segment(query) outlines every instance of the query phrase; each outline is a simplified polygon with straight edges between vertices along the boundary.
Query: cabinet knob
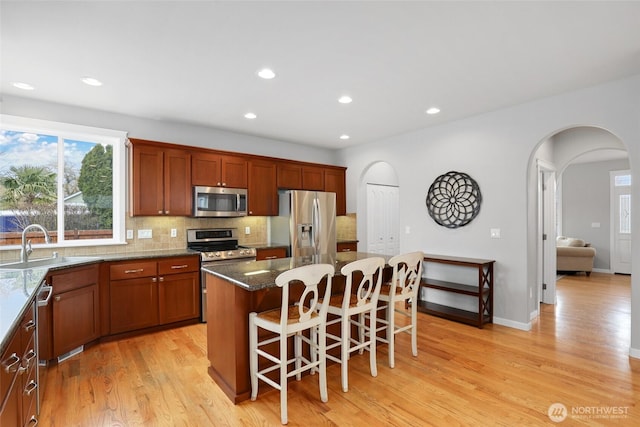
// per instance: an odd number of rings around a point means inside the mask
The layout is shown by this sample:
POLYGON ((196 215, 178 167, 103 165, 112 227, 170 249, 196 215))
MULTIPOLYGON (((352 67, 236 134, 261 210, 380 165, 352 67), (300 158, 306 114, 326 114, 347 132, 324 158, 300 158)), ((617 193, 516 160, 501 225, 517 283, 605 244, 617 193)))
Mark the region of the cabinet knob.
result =
POLYGON ((163 214, 163 212, 164 211, 160 210, 159 209, 158 214, 163 214))
POLYGON ((165 210, 165 214, 169 215, 167 214, 171 213, 167 210, 166 212, 165 210))
POLYGON ((59 301, 61 300, 61 297, 58 295, 54 297, 54 300, 58 302, 59 301))

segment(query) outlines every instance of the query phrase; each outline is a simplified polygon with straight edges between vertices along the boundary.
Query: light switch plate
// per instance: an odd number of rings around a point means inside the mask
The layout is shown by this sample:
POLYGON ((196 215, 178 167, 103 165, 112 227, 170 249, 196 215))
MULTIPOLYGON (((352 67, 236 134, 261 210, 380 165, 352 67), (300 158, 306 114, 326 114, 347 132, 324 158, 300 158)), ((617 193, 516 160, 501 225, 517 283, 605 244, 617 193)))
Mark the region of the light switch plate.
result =
POLYGON ((177 229, 173 228, 170 231, 170 236, 173 238, 177 237, 177 229))
POLYGON ((152 238, 152 230, 150 229, 141 229, 139 230, 138 231, 138 239, 148 239, 152 238))
POLYGON ((134 234, 132 229, 128 229, 127 231, 126 229, 126 239, 129 240, 130 240, 134 238, 134 234))
POLYGON ((246 226, 245 229, 245 234, 248 235, 249 235, 251 231, 249 226, 246 226))

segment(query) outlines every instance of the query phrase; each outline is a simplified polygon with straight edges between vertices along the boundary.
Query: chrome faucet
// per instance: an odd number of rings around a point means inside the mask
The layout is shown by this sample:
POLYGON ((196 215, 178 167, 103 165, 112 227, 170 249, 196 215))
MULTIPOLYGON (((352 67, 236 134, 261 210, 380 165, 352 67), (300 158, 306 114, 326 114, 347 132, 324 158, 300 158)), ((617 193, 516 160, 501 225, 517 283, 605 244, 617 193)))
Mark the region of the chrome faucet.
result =
POLYGON ((44 234, 46 243, 49 244, 51 243, 50 237, 46 229, 42 226, 38 224, 31 224, 24 228, 22 233, 21 248, 20 258, 21 262, 28 262, 29 255, 32 253, 31 240, 27 240, 26 237, 27 232, 31 229, 34 228, 41 230, 44 234))

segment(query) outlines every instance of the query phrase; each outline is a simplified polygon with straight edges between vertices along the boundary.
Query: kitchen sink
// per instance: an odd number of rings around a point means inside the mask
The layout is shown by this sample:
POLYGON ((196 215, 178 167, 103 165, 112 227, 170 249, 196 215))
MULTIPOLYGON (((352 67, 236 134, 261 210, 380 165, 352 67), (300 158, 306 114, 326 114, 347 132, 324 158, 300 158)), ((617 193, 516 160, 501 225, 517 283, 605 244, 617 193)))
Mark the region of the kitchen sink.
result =
POLYGON ((35 259, 25 262, 17 262, 2 264, 0 264, 0 270, 20 270, 32 268, 49 267, 63 267, 92 262, 99 261, 102 259, 98 257, 76 257, 72 256, 68 257, 62 256, 64 257, 46 258, 35 259))

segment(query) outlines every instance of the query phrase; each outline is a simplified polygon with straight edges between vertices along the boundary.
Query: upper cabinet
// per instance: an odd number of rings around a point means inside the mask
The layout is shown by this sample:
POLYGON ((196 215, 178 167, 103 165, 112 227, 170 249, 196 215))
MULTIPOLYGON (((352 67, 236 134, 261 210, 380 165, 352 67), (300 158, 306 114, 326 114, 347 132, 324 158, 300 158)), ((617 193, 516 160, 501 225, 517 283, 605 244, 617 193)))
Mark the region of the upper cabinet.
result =
POLYGON ((336 213, 338 216, 342 215, 346 215, 346 185, 345 168, 325 168, 324 173, 324 191, 336 193, 336 213))
POLYGON ((129 151, 130 181, 130 215, 135 216, 156 216, 161 215, 192 216, 193 186, 223 187, 247 189, 248 214, 255 216, 278 216, 278 189, 287 189, 335 192, 337 201, 337 215, 346 215, 345 167, 310 163, 238 153, 233 153, 130 138, 129 151))
POLYGON ((131 204, 131 216, 155 216, 160 215, 189 216, 191 212, 191 155, 188 151, 171 148, 165 148, 160 144, 142 140, 130 139, 130 168, 131 186, 130 190, 131 204))
POLYGON ((259 216, 277 216, 279 209, 278 205, 279 201, 276 181, 277 177, 277 172, 276 163, 272 161, 257 159, 253 159, 249 161, 248 211, 248 215, 259 216))
POLYGON ((324 168, 321 166, 312 166, 291 161, 292 162, 279 162, 277 172, 277 187, 281 189, 291 189, 317 191, 325 191, 324 174, 324 168))
POLYGON ((192 154, 191 183, 195 186, 212 186, 236 188, 248 188, 248 160, 244 157, 194 151, 192 154))

